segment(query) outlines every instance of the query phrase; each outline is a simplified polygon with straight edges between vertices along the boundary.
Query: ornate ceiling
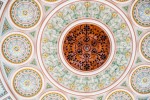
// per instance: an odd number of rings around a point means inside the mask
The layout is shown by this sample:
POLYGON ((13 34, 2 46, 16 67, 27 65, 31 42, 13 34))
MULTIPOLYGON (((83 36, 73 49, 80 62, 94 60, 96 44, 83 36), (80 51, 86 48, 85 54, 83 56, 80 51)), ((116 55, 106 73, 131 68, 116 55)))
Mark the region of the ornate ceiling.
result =
POLYGON ((150 100, 150 0, 0 0, 0 73, 0 100, 150 100))

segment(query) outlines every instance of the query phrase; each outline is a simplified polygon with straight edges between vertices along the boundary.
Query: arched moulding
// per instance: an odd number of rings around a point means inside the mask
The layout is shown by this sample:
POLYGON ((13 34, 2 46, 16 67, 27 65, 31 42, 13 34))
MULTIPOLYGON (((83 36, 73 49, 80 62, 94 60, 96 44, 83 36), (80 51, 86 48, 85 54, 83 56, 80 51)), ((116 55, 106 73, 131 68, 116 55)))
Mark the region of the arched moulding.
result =
POLYGON ((39 2, 37 1, 39 0, 12 0, 10 3, 8 10, 9 8, 9 17, 11 21, 12 24, 17 28, 21 30, 31 30, 37 27, 41 21, 43 16, 42 8, 39 2))
POLYGON ((133 0, 111 0, 117 3, 122 3, 122 4, 131 2, 133 0))
POLYGON ((106 96, 105 100, 116 100, 114 99, 118 98, 118 100, 135 100, 133 95, 128 91, 124 89, 117 89, 113 91, 106 96))
POLYGON ((130 10, 132 20, 135 24, 137 26, 144 29, 149 29, 150 27, 150 1, 148 0, 135 0, 133 4, 132 3, 131 12, 130 10))
POLYGON ((79 20, 69 25, 62 33, 59 40, 59 48, 58 46, 59 50, 58 48, 59 55, 61 60, 65 66, 66 67, 71 71, 80 75, 85 75, 87 76, 96 74, 105 69, 111 62, 114 56, 115 52, 115 47, 116 49, 114 37, 112 33, 109 29, 108 27, 107 27, 103 24, 98 21, 90 19, 81 19, 83 20, 79 20), (66 60, 63 59, 67 59, 64 56, 63 47, 64 39, 66 35, 66 33, 68 33, 70 29, 71 29, 75 26, 78 25, 83 24, 83 23, 96 25, 101 28, 105 33, 106 31, 107 36, 108 36, 110 43, 110 53, 105 63, 100 66, 98 66, 100 67, 96 69, 91 71, 86 71, 78 70, 70 65, 66 60))
POLYGON ((39 100, 52 100, 50 99, 57 100, 68 100, 68 99, 62 92, 56 91, 47 91, 49 92, 44 93, 40 98, 39 100))
POLYGON ((0 20, 2 16, 5 8, 7 6, 8 0, 1 0, 0 3, 0 20))
POLYGON ((32 58, 34 50, 34 47, 32 41, 25 33, 19 32, 11 32, 7 34, 3 37, 2 36, 1 43, 1 50, 0 48, 1 53, 0 53, 2 57, 3 55, 3 59, 6 63, 11 64, 17 66, 22 65, 26 63, 32 58))
POLYGON ((30 67, 24 67, 22 68, 21 68, 14 73, 11 81, 12 91, 19 97, 17 98, 27 99, 31 99, 39 95, 44 88, 44 80, 43 76, 37 69, 30 67))
POLYGON ((142 58, 148 62, 150 62, 150 32, 147 32, 140 40, 139 47, 139 51, 142 57, 142 58))
MULTIPOLYGON (((74 1, 68 1, 64 3, 61 4, 52 11, 45 20, 40 30, 38 38, 37 45, 38 60, 43 71, 50 81, 57 87, 69 93, 70 93, 83 96, 96 95, 107 91, 119 84, 119 82, 126 76, 132 65, 134 60, 136 45, 134 32, 130 22, 129 21, 122 11, 111 3, 107 1, 91 0, 76 0, 74 1), (96 22, 92 20, 97 20, 98 23, 102 23, 106 25, 106 26, 110 28, 110 30, 115 37, 116 38, 112 40, 116 42, 116 49, 115 56, 111 64, 106 69, 101 71, 96 74, 88 75, 82 75, 71 71, 59 61, 58 53, 57 53, 60 49, 58 51, 59 40, 62 34, 66 28, 79 20, 84 21, 86 20, 84 19, 90 19, 91 24, 96 22), (104 75, 110 72, 111 74, 114 70, 112 69, 116 69, 118 70, 116 74, 117 75, 104 75), (102 12, 102 16, 96 13, 98 12, 102 12), (108 21, 109 17, 113 19, 114 20, 108 21), (110 83, 107 87, 105 82, 110 83), (121 66, 117 66, 116 62, 117 63, 122 65, 121 66), (103 80, 103 79, 107 81, 100 81, 98 80, 103 80), (77 13, 74 17, 74 12, 77 13), (88 10, 86 12, 86 9, 90 9, 88 10), (66 14, 71 14, 67 16, 66 14), (114 24, 115 22, 119 24, 114 24), (118 43, 117 41, 122 41, 118 43), (93 9, 97 9, 98 10, 93 10, 93 9), (112 77, 107 77, 107 76, 111 76, 112 77), (69 13, 67 12, 69 9, 69 13), (125 61, 125 63, 123 62, 121 61, 125 61), (114 30, 117 29, 119 30, 114 30), (112 65, 115 64, 114 66, 112 65), (88 84, 83 84, 86 83, 88 84)), ((103 28, 103 27, 98 24, 99 26, 103 28)))
POLYGON ((44 3, 53 4, 59 3, 60 2, 64 0, 42 0, 44 3))
POLYGON ((134 91, 137 95, 144 96, 149 96, 150 94, 150 73, 149 75, 150 71, 150 65, 140 65, 136 67, 135 67, 131 73, 129 79, 129 85, 133 92, 134 91))

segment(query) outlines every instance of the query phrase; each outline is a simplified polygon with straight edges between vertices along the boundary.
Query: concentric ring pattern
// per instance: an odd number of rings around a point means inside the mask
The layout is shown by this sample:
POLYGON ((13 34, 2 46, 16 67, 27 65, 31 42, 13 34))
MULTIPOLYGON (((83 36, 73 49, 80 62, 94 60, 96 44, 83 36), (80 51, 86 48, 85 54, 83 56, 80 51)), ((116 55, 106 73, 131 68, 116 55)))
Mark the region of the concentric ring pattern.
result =
POLYGON ((146 33, 148 34, 145 34, 141 40, 140 45, 140 50, 143 57, 148 61, 150 61, 150 32, 146 33))
POLYGON ((139 66, 139 67, 135 69, 131 75, 130 81, 131 83, 132 88, 137 92, 141 94, 149 94, 150 92, 150 66, 148 65, 142 65, 144 66, 139 66))
POLYGON ((30 28, 36 25, 39 21, 41 17, 41 11, 40 6, 36 0, 15 0, 12 5, 10 9, 10 16, 12 20, 15 25, 21 28, 26 28, 24 29, 30 28))
POLYGON ((77 25, 77 26, 70 30, 67 34, 64 39, 63 48, 65 58, 68 63, 73 67, 79 70, 86 71, 94 70, 100 67, 104 64, 109 56, 110 50, 110 42, 109 38, 105 32, 102 29, 95 25, 86 23, 86 24, 77 25))
POLYGON ((150 24, 150 0, 0 0, 0 100, 150 100, 150 24))
POLYGON ((52 92, 48 92, 44 94, 43 95, 40 99, 41 100, 69 100, 65 97, 67 96, 63 96, 65 95, 61 93, 56 91, 50 91, 52 92))
POLYGON ((95 91, 103 92, 101 90, 105 91, 111 87, 113 85, 117 83, 116 80, 123 78, 123 76, 127 73, 131 66, 133 60, 134 54, 134 50, 133 46, 135 40, 134 35, 134 34, 131 27, 129 29, 129 23, 125 16, 123 16, 121 11, 114 7, 110 4, 112 6, 108 6, 106 2, 96 1, 79 1, 75 0, 77 1, 73 1, 66 4, 62 4, 59 8, 53 11, 48 17, 44 23, 40 35, 41 35, 37 45, 39 45, 38 50, 40 49, 39 54, 38 55, 40 59, 39 58, 40 63, 47 76, 52 82, 60 88, 69 92, 73 92, 74 94, 81 93, 80 95, 99 93, 95 91), (116 42, 116 51, 114 57, 108 67, 104 70, 94 75, 90 76, 79 76, 78 74, 74 73, 64 66, 62 62, 59 61, 59 56, 57 55, 57 51, 62 48, 58 48, 58 43, 62 33, 68 25, 73 23, 76 21, 84 19, 88 19, 88 18, 96 20, 100 23, 101 23, 108 27, 111 31, 113 35, 116 42))
POLYGON ((26 67, 23 68, 18 71, 17 72, 14 76, 12 81, 13 87, 15 91, 16 92, 20 95, 24 97, 32 97, 39 93, 42 88, 43 82, 43 81, 42 77, 38 71, 32 68, 26 67))
POLYGON ((15 64, 20 64, 26 62, 31 56, 33 47, 30 39, 27 39, 29 38, 25 35, 23 34, 25 33, 16 32, 12 32, 14 33, 9 33, 11 34, 5 37, 3 42, 2 43, 2 53, 5 59, 9 62, 15 64))
POLYGON ((150 0, 135 0, 135 3, 133 4, 132 11, 132 15, 135 22, 139 25, 143 27, 150 27, 150 0))
POLYGON ((129 92, 125 90, 120 89, 116 90, 111 93, 107 96, 106 100, 134 100, 134 99, 130 92, 129 92))

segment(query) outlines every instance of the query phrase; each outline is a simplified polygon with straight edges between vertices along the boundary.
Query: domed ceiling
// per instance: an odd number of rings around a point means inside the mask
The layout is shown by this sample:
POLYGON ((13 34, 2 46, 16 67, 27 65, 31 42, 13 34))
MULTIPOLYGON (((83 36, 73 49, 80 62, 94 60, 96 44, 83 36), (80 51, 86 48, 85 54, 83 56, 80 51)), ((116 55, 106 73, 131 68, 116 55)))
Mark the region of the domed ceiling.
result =
POLYGON ((150 100, 150 0, 0 0, 0 76, 0 100, 150 100))

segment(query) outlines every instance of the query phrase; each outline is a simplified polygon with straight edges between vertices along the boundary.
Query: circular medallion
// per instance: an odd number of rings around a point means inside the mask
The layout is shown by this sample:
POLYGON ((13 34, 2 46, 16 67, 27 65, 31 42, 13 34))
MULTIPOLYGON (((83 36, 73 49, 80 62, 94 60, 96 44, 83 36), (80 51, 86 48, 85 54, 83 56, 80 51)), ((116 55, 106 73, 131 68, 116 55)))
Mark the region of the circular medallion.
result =
POLYGON ((104 30, 103 30, 99 27, 93 24, 80 24, 82 25, 78 25, 72 29, 68 32, 64 39, 63 47, 63 51, 66 61, 73 67, 79 70, 84 71, 89 71, 94 70, 100 67, 104 64, 108 57, 110 52, 110 43, 109 38, 105 32, 104 30))
POLYGON ((141 53, 143 58, 148 61, 150 61, 150 32, 148 32, 148 33, 144 35, 140 42, 140 46, 139 44, 140 48, 138 49, 140 49, 140 53, 141 53))
POLYGON ((43 80, 42 76, 39 71, 36 70, 32 68, 26 67, 23 68, 16 72, 16 73, 13 78, 12 83, 13 87, 16 93, 17 92, 20 96, 27 97, 32 97, 36 95, 40 92, 43 85, 43 80))
MULTIPOLYGON (((93 95, 101 93, 111 89, 121 81, 126 75, 130 69, 132 65, 134 59, 135 53, 135 39, 134 32, 130 23, 124 14, 117 7, 110 3, 106 1, 102 1, 96 0, 97 1, 89 0, 90 1, 85 0, 79 1, 81 0, 77 0, 73 1, 69 1, 64 3, 60 5, 51 12, 46 19, 41 28, 38 39, 37 48, 38 57, 41 67, 48 78, 51 82, 61 89, 67 92, 79 95, 93 95), (80 70, 79 63, 83 60, 88 59, 91 61, 89 69, 86 72, 86 67, 80 70), (69 56, 72 53, 79 53, 70 57, 69 56), (88 37, 84 34, 88 29, 88 37), (80 55, 80 51, 84 53, 80 55), (101 55, 105 53, 105 57, 101 55), (67 37, 71 35, 73 37, 67 37), (68 62, 68 56, 70 60, 68 62), (78 59, 74 59, 75 56, 78 59), (98 62, 94 62, 95 59, 98 62), (89 59, 88 57, 93 57, 89 59), (65 63, 69 63, 70 67, 69 65, 65 63), (82 42, 82 45, 79 44, 82 42), (74 40, 76 37, 76 41, 74 40), (79 52, 75 51, 79 50, 79 52)), ((86 65, 85 63, 81 66, 86 65)))
POLYGON ((150 0, 136 0, 133 5, 132 8, 132 15, 133 19, 136 23, 137 24, 143 27, 150 27, 150 0))
POLYGON ((40 22, 42 15, 41 7, 40 7, 39 3, 35 0, 15 0, 15 2, 13 2, 10 8, 10 15, 11 19, 15 25, 19 28, 27 29, 35 27, 36 24, 40 22))
POLYGON ((118 89, 114 91, 109 94, 106 98, 106 100, 134 100, 134 96, 133 98, 132 94, 125 90, 121 89, 118 89))
POLYGON ((42 100, 68 100, 66 96, 60 92, 56 91, 52 91, 48 92, 42 95, 43 96, 39 99, 42 100))
POLYGON ((14 32, 9 34, 4 38, 4 41, 3 39, 1 49, 2 54, 7 61, 13 64, 21 64, 27 62, 31 56, 31 55, 33 51, 33 46, 31 40, 23 33, 18 32, 14 32))
POLYGON ((140 66, 134 69, 130 77, 130 82, 131 86, 133 89, 134 90, 138 93, 143 94, 149 94, 150 92, 150 66, 148 65, 144 65, 140 66))
MULTIPOLYGON (((58 54, 62 63, 67 68, 71 71, 79 75, 83 75, 87 76, 96 74, 105 69, 111 62, 114 56, 115 52, 115 47, 116 49, 114 37, 112 33, 108 28, 108 27, 104 25, 105 24, 99 22, 95 20, 87 19, 81 19, 83 20, 78 20, 72 23, 67 27, 65 29, 62 33, 59 39, 58 44, 58 54), (86 71, 80 70, 75 68, 70 65, 72 64, 69 64, 64 55, 64 47, 63 45, 65 44, 64 41, 67 35, 67 33, 68 33, 76 26, 83 25, 81 24, 86 24, 98 26, 96 27, 101 28, 99 29, 104 31, 102 32, 105 32, 108 37, 108 38, 110 45, 109 52, 111 52, 108 57, 108 58, 101 66, 97 67, 97 69, 86 71)), ((92 65, 96 64, 92 62, 90 64, 92 65)), ((100 34, 102 33, 98 32, 96 32, 100 34)), ((87 53, 91 54, 90 52, 90 51, 87 53)), ((81 65, 80 63, 79 68, 81 65)), ((99 63, 98 60, 97 63, 99 63)), ((96 53, 94 54, 95 55, 96 55, 96 53)), ((97 47, 99 47, 98 45, 97 47)), ((93 57, 95 56, 93 56, 91 56, 93 57)), ((77 58, 79 58, 78 56, 77 58)), ((96 67, 95 65, 94 67, 96 67)), ((93 55, 93 52, 92 54, 93 55)))

